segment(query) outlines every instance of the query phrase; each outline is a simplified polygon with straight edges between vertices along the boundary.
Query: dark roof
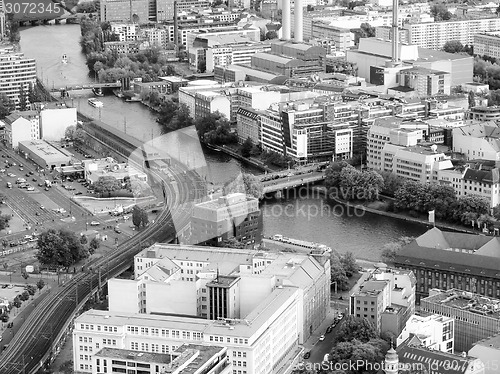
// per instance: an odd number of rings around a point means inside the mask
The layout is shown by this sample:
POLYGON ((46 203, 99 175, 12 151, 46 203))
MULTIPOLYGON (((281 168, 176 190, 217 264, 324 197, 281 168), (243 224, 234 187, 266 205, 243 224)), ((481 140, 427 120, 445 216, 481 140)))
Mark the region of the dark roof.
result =
MULTIPOLYGON (((396 349, 400 364, 421 364, 428 374, 458 374, 465 373, 469 367, 471 361, 478 359, 468 356, 465 357, 430 349, 414 344, 410 344, 409 341, 413 337, 410 337, 396 349)), ((401 366, 405 367, 408 365, 403 365, 401 366)))
POLYGON ((403 92, 409 92, 414 91, 414 89, 410 87, 401 86, 398 86, 389 88, 391 90, 403 92))
POLYGON ((450 250, 438 249, 419 246, 415 241, 413 241, 396 254, 395 265, 402 267, 412 266, 430 268, 476 275, 483 276, 487 276, 500 279, 500 258, 485 256, 475 253, 469 253, 457 252, 450 250))
POLYGON ((237 111, 237 114, 240 114, 248 117, 254 120, 258 119, 261 114, 261 111, 251 108, 240 107, 237 111))
POLYGON ((485 183, 499 183, 499 171, 497 168, 490 170, 473 170, 475 169, 467 169, 463 178, 464 180, 468 180, 476 182, 485 183))

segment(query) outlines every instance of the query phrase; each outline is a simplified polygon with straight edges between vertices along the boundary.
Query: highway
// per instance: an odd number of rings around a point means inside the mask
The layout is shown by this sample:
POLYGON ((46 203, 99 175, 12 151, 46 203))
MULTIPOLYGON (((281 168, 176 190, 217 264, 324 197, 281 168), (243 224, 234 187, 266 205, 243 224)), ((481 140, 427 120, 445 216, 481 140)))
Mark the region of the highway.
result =
POLYGON ((180 231, 190 218, 192 206, 195 200, 202 198, 206 193, 205 184, 195 172, 173 173, 176 181, 170 182, 167 177, 149 170, 149 177, 163 186, 165 201, 164 209, 155 220, 142 231, 92 263, 86 271, 78 273, 63 287, 41 301, 13 338, 9 346, 0 356, 0 368, 2 374, 24 374, 35 373, 46 361, 50 361, 49 353, 54 349, 54 342, 70 321, 69 320, 78 305, 84 301, 98 284, 105 285, 106 281, 122 272, 131 265, 134 255, 144 248, 158 241, 168 242, 176 238, 176 230, 180 231))

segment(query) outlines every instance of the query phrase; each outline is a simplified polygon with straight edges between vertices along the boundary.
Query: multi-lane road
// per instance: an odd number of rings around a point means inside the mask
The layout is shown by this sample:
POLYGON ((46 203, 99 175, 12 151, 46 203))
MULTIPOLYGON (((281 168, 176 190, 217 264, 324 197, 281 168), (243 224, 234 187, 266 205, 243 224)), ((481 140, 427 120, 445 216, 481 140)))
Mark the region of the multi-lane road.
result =
MULTIPOLYGON (((0 366, 3 374, 32 373, 39 369, 47 360, 54 347, 54 343, 59 335, 67 325, 76 309, 78 304, 82 303, 99 284, 104 285, 107 279, 116 275, 129 267, 134 255, 147 246, 157 241, 169 241, 175 238, 176 232, 180 231, 190 218, 193 204, 196 200, 201 199, 206 193, 205 184, 195 172, 189 171, 174 174, 175 181, 170 181, 166 176, 150 171, 149 177, 158 182, 164 188, 165 207, 154 222, 136 235, 92 263, 85 273, 80 272, 62 288, 53 293, 42 300, 13 338, 8 349, 3 352, 0 357, 0 366)), ((30 204, 20 206, 22 210, 30 209, 30 204)), ((56 195, 49 197, 57 201, 56 195)))

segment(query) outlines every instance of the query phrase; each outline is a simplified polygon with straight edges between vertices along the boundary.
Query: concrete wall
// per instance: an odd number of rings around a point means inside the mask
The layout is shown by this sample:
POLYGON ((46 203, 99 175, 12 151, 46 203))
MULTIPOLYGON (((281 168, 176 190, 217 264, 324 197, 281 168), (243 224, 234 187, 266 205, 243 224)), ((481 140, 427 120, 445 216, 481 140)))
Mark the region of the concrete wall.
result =
POLYGON ((113 278, 108 281, 108 291, 109 311, 112 312, 135 313, 139 313, 140 302, 139 297, 138 282, 134 280, 117 279, 113 278))
POLYGON ((146 310, 148 314, 156 312, 165 313, 172 313, 190 315, 197 315, 196 290, 196 283, 189 281, 170 281, 169 283, 157 282, 146 282, 146 288, 145 288, 147 297, 146 310))
POLYGON ((48 141, 59 141, 64 138, 66 129, 70 126, 76 126, 77 122, 77 108, 59 108, 57 109, 45 109, 40 112, 40 128, 41 138, 48 141))

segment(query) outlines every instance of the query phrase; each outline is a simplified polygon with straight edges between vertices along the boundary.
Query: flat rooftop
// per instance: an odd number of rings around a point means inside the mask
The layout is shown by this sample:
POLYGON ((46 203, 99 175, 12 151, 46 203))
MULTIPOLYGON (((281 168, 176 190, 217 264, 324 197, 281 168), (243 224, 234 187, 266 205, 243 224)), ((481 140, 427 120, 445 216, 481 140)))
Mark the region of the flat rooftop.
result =
POLYGON ((65 153, 60 150, 51 144, 43 140, 29 140, 27 141, 22 141, 18 142, 25 147, 36 156, 44 159, 47 163, 56 162, 63 160, 69 162, 71 156, 65 153))
POLYGON ((111 358, 119 359, 129 361, 141 362, 145 363, 154 364, 170 364, 172 355, 168 354, 152 353, 148 352, 136 351, 122 349, 108 348, 104 348, 95 354, 96 357, 111 358))
MULTIPOLYGON (((197 357, 193 360, 185 367, 182 370, 182 374, 191 374, 195 372, 202 367, 215 356, 225 349, 225 348, 218 346, 206 345, 184 344, 178 348, 175 352, 181 354, 171 363, 173 364, 179 362, 177 367, 181 365, 192 357, 193 354, 198 353, 197 357)), ((170 371, 167 369, 167 373, 170 371)))
POLYGON ((477 314, 496 319, 500 319, 500 300, 486 297, 476 294, 456 289, 449 289, 451 290, 438 292, 432 295, 427 297, 422 300, 427 302, 450 307, 459 310, 477 314))

